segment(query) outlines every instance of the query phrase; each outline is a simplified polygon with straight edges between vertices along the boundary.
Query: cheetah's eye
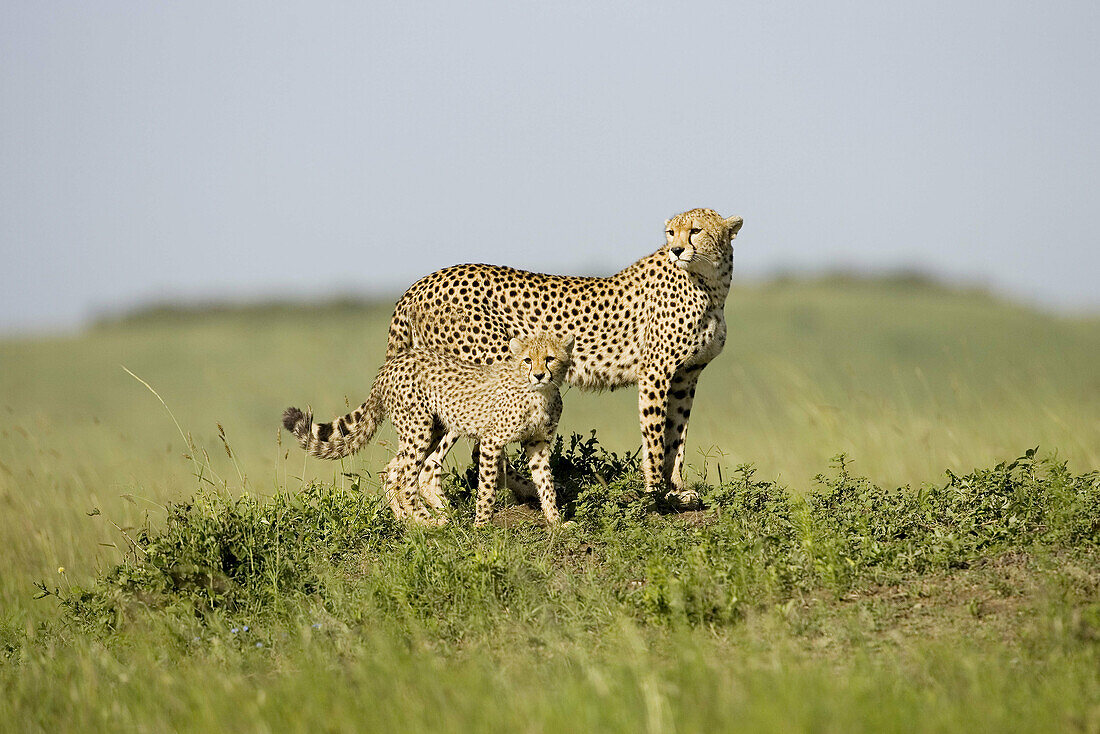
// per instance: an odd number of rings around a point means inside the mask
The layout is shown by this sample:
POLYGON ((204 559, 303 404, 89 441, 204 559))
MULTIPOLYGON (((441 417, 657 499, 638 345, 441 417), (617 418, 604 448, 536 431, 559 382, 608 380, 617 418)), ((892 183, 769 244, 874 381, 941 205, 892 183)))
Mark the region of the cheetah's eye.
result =
POLYGON ((532 363, 532 361, 530 357, 528 356, 529 357, 524 357, 523 362, 528 365, 532 363))
POLYGON ((690 235, 695 235, 702 231, 698 228, 692 228, 690 231, 690 235))
POLYGON ((669 237, 673 237, 674 235, 674 231, 670 229, 666 231, 666 233, 669 237))
POLYGON ((555 361, 555 357, 551 355, 552 356, 547 356, 545 361, 548 365, 554 362, 555 361))

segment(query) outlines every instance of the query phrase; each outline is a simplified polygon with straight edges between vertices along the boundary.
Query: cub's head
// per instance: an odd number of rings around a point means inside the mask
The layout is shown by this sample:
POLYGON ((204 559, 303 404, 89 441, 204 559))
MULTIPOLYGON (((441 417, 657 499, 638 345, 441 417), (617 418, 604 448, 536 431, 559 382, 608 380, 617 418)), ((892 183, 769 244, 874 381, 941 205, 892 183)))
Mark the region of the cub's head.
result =
POLYGON ((510 359, 526 380, 531 390, 539 390, 560 386, 571 361, 574 337, 570 336, 562 341, 543 332, 533 336, 524 338, 512 338, 509 343, 510 359))
POLYGON ((712 272, 728 257, 731 243, 743 224, 742 218, 735 216, 725 220, 712 209, 694 209, 678 215, 666 221, 666 244, 663 250, 673 265, 694 272, 703 273, 712 272))

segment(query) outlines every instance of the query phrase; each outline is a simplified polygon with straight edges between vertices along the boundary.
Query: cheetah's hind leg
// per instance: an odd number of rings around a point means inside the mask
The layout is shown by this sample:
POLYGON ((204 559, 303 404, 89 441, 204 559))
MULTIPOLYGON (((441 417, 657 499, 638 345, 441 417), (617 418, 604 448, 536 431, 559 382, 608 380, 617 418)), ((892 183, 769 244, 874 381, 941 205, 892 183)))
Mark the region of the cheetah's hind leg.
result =
POLYGON ((417 479, 421 464, 417 462, 417 449, 402 447, 386 472, 386 492, 393 508, 396 503, 395 513, 398 517, 418 525, 435 525, 435 522, 420 500, 417 484, 417 479))
POLYGON ((434 444, 433 448, 426 458, 417 478, 420 498, 428 507, 434 516, 436 523, 440 525, 446 524, 448 520, 446 513, 448 505, 442 489, 442 466, 444 459, 461 434, 452 431, 445 434, 434 444))
POLYGON ((384 494, 395 517, 399 520, 406 520, 413 515, 413 508, 406 505, 404 493, 403 494, 399 483, 403 470, 402 458, 399 453, 393 457, 380 475, 381 484, 384 494))

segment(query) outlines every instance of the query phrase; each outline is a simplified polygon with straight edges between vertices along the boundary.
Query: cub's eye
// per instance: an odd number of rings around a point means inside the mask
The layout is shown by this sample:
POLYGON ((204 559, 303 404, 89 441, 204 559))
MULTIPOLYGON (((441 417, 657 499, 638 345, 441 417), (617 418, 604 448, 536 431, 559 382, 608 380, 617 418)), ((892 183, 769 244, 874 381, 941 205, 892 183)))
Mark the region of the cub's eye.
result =
POLYGON ((670 229, 666 231, 666 233, 669 237, 673 237, 674 235, 674 231, 670 229))
POLYGON ((545 361, 548 365, 554 362, 556 357, 552 356, 547 356, 545 361))
POLYGON ((690 234, 693 235, 698 234, 702 230, 698 228, 693 228, 690 230, 690 234))
POLYGON ((528 365, 532 363, 532 361, 530 357, 524 357, 523 362, 528 365))

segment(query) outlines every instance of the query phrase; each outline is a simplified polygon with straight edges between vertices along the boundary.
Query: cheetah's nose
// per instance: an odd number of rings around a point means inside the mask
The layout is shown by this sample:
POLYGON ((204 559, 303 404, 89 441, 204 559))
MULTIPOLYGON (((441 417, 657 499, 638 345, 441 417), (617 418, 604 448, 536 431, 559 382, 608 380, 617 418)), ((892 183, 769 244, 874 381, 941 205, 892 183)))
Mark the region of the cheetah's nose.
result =
POLYGON ((684 252, 685 248, 678 246, 676 247, 670 248, 671 253, 677 258, 684 252))
POLYGON ((544 379, 545 373, 536 373, 538 374, 533 374, 534 381, 538 381, 540 382, 544 379))

